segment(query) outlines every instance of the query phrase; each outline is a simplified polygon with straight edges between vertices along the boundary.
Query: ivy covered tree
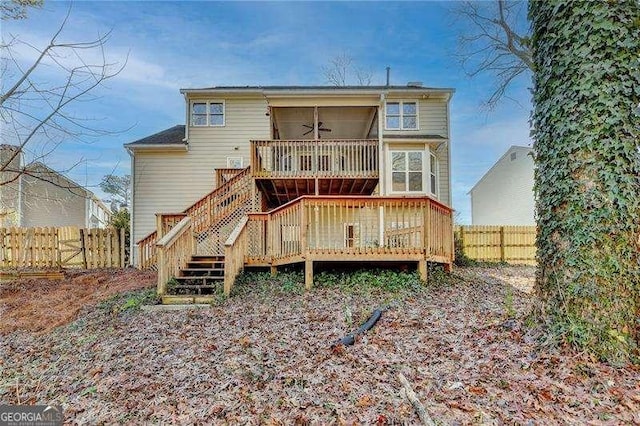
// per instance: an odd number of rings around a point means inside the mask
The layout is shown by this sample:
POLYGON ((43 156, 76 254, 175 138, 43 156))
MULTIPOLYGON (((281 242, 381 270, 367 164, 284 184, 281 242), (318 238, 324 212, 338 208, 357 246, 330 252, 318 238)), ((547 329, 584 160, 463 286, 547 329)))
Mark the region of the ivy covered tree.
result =
POLYGON ((624 363, 637 358, 640 333, 640 120, 640 6, 637 0, 614 1, 530 1, 529 16, 532 26, 532 46, 534 67, 533 110, 532 120, 535 143, 538 232, 538 259, 537 288, 540 302, 539 313, 555 336, 563 341, 613 363, 624 363))

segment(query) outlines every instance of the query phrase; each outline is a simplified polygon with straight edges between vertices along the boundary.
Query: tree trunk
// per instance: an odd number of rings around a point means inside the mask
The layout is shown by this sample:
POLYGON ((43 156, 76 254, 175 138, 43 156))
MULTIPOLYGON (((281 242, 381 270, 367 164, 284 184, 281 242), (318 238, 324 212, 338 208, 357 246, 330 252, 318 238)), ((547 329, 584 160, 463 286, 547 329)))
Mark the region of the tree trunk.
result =
POLYGON ((537 197, 536 206, 538 226, 538 269, 536 283, 540 304, 537 312, 555 337, 612 363, 624 363, 637 358, 640 333, 640 110, 640 7, 637 0, 621 1, 530 1, 529 12, 533 32, 532 43, 534 66, 534 110, 532 118, 536 158, 535 183, 537 197))

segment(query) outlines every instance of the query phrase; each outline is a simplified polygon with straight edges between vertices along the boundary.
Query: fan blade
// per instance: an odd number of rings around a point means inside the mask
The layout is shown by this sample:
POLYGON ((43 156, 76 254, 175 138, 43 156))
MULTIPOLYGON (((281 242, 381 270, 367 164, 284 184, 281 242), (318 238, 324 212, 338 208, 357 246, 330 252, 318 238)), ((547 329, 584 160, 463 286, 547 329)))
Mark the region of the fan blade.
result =
POLYGON ((331 132, 331 129, 319 129, 319 131, 331 132))
POLYGON ((308 131, 304 133, 303 132, 303 136, 304 136, 314 131, 312 130, 314 129, 312 129, 308 131))
POLYGON ((302 126, 307 128, 312 129, 315 127, 313 126, 311 126, 303 124, 302 126))

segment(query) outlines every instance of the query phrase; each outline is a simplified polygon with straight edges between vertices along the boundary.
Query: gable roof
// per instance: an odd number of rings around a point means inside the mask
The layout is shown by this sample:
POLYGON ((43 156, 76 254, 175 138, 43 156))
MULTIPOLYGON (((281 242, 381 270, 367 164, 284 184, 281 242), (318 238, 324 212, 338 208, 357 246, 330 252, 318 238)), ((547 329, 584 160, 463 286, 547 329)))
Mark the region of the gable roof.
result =
POLYGON ((497 166, 506 156, 515 151, 523 151, 521 150, 533 151, 532 147, 516 145, 512 145, 489 169, 488 171, 483 174, 483 175, 476 183, 466 194, 470 194, 497 166))
POLYGON ((186 145, 185 136, 185 125, 177 125, 170 128, 166 129, 154 134, 135 141, 124 145, 126 147, 137 148, 135 147, 154 146, 186 145))

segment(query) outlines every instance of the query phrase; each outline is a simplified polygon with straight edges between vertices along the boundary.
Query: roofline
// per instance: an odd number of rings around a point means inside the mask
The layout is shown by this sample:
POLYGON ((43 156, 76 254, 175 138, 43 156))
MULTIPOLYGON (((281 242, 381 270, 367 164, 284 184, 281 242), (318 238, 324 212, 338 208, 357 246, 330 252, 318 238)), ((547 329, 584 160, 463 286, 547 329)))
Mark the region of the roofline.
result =
POLYGON ((130 150, 164 150, 175 151, 182 150, 187 151, 188 147, 187 143, 182 143, 160 144, 140 144, 133 142, 134 143, 123 144, 124 148, 130 150))
POLYGON ((507 156, 514 148, 521 149, 526 149, 532 151, 533 149, 532 147, 519 145, 511 145, 508 149, 502 156, 497 159, 494 163, 482 176, 470 190, 465 194, 470 195, 471 193, 485 178, 497 165, 501 160, 507 156))
POLYGON ((293 86, 289 88, 285 87, 222 87, 200 88, 186 88, 180 89, 180 93, 185 95, 196 94, 226 94, 272 96, 316 96, 321 95, 364 96, 368 95, 375 96, 382 94, 417 94, 432 94, 445 95, 448 99, 455 93, 455 89, 451 88, 403 87, 391 86, 389 87, 381 86, 373 88, 366 86, 361 86, 362 88, 330 86, 323 87, 319 86, 301 86, 299 87, 293 86))

